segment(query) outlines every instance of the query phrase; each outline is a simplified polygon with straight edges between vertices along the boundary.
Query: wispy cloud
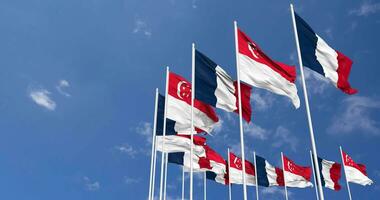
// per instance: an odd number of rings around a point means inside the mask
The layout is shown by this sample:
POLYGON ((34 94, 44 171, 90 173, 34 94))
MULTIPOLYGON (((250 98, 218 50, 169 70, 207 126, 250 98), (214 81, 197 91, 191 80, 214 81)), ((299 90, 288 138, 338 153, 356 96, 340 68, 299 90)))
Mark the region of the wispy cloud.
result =
POLYGON ((360 131, 361 133, 365 133, 375 135, 380 135, 380 126, 378 121, 372 118, 371 114, 377 113, 380 108, 380 101, 368 97, 358 96, 357 95, 348 97, 342 101, 342 107, 336 116, 334 116, 332 122, 327 131, 331 134, 345 134, 350 133, 356 130, 360 131))
POLYGON ((96 191, 100 189, 100 183, 97 181, 92 181, 89 177, 85 176, 84 175, 83 180, 85 185, 85 189, 89 191, 96 191))
POLYGON ((363 1, 358 8, 350 10, 349 13, 349 14, 353 15, 362 16, 367 16, 373 14, 374 14, 380 11, 380 3, 376 2, 377 3, 373 3, 370 1, 363 1))
MULTIPOLYGON (((283 188, 273 187, 268 187, 264 188, 264 187, 260 190, 262 194, 266 196, 271 195, 277 195, 275 194, 283 196, 285 195, 285 192, 283 188)), ((288 191, 288 196, 292 196, 293 194, 292 192, 288 191)))
POLYGON ((145 21, 141 19, 136 19, 135 22, 135 24, 132 32, 135 34, 139 34, 139 33, 144 35, 145 36, 149 38, 152 36, 152 33, 150 29, 145 21))
POLYGON ((68 81, 66 80, 60 80, 57 86, 56 87, 57 91, 62 95, 68 97, 72 96, 71 95, 63 90, 65 90, 65 89, 70 87, 70 85, 68 81))
POLYGON ((253 92, 251 96, 251 100, 253 105, 253 110, 256 111, 264 111, 271 107, 275 101, 275 96, 269 92, 264 91, 260 92, 253 92))
POLYGON ((135 130, 136 132, 137 133, 144 137, 145 137, 149 144, 150 143, 151 145, 152 141, 152 137, 153 131, 152 124, 148 122, 141 122, 136 128, 135 130))
POLYGON ((54 111, 56 108, 56 103, 52 100, 50 96, 50 92, 48 90, 41 88, 37 89, 30 89, 29 92, 29 96, 36 104, 45 108, 51 111, 54 111))
POLYGON ((197 0, 192 0, 192 8, 195 9, 198 7, 197 4, 197 0))
POLYGON ((136 184, 141 182, 141 178, 136 178, 128 177, 124 177, 124 182, 127 184, 136 184))
POLYGON ((269 131, 253 123, 248 123, 250 124, 245 123, 244 126, 244 131, 247 135, 256 139, 265 140, 267 139, 270 133, 269 131))
POLYGON ((291 133, 288 129, 282 126, 278 126, 276 130, 273 137, 274 143, 273 141, 272 146, 277 147, 277 148, 280 147, 288 146, 292 151, 296 151, 296 147, 298 146, 299 139, 298 141, 297 137, 292 134, 291 133))
MULTIPOLYGON (((304 70, 304 74, 305 78, 307 81, 307 83, 306 83, 308 91, 309 91, 313 94, 324 94, 327 88, 332 86, 329 81, 328 79, 317 73, 305 67, 304 70)), ((297 80, 301 82, 301 78, 299 76, 297 80)))
POLYGON ((123 144, 121 145, 115 146, 114 148, 121 153, 125 154, 132 158, 136 158, 135 157, 138 152, 134 147, 128 144, 123 144))
POLYGON ((214 126, 213 133, 213 134, 217 135, 217 134, 221 133, 221 132, 223 129, 223 125, 224 121, 221 119, 219 119, 218 123, 214 126))

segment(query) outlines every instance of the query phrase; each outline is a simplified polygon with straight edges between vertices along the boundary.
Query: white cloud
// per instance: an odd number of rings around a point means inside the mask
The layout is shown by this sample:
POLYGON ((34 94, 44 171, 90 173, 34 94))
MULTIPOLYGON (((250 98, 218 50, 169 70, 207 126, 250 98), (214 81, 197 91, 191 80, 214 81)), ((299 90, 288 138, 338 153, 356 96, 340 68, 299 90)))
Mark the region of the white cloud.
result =
POLYGON ((57 86, 56 87, 57 91, 62 95, 68 97, 72 96, 68 93, 64 91, 64 89, 70 87, 70 85, 68 81, 66 80, 60 80, 57 86))
POLYGON ((192 8, 195 9, 198 7, 197 4, 197 0, 192 0, 192 8))
POLYGON ((277 147, 277 148, 280 147, 288 146, 291 150, 295 151, 299 141, 298 141, 297 137, 296 137, 293 135, 291 133, 288 129, 282 126, 278 126, 276 130, 273 138, 274 142, 273 141, 272 146, 277 147))
POLYGON ((84 178, 83 176, 83 180, 85 185, 85 189, 89 191, 96 191, 100 189, 100 183, 97 181, 92 181, 89 177, 85 176, 84 178))
MULTIPOLYGON (((313 94, 321 94, 325 93, 326 89, 329 87, 331 87, 331 85, 328 79, 318 73, 313 71, 306 67, 304 67, 304 74, 306 82, 306 85, 309 93, 310 92, 313 94)), ((298 77, 299 82, 302 84, 301 81, 301 77, 298 77)))
POLYGON ((224 121, 221 119, 219 119, 218 123, 216 123, 215 127, 214 125, 213 133, 216 135, 220 133, 223 129, 223 125, 224 121))
POLYGON ((333 37, 332 28, 330 27, 326 29, 325 28, 324 32, 328 37, 328 38, 332 39, 333 37))
POLYGON ((380 3, 373 3, 370 1, 363 1, 360 6, 359 8, 355 9, 349 11, 349 14, 351 14, 359 16, 367 16, 371 14, 374 14, 380 11, 380 3))
POLYGON ((251 137, 262 140, 266 140, 268 137, 270 133, 269 131, 253 123, 248 123, 250 124, 244 123, 244 133, 251 137))
POLYGON ((37 104, 51 111, 54 111, 56 107, 56 103, 49 97, 50 93, 48 90, 41 88, 43 89, 31 89, 29 93, 30 98, 37 104))
MULTIPOLYGON (((271 196, 274 195, 278 194, 282 196, 286 195, 285 194, 285 190, 283 188, 275 187, 261 187, 263 188, 259 190, 262 194, 266 196, 271 195, 271 196)), ((292 196, 293 192, 292 194, 288 189, 288 196, 292 196)))
POLYGON ((333 121, 328 129, 328 133, 333 134, 344 134, 350 133, 356 130, 361 132, 368 133, 374 135, 380 135, 380 130, 379 123, 371 117, 371 113, 377 113, 380 108, 380 101, 367 97, 360 96, 354 95, 356 96, 350 96, 343 100, 343 108, 341 108, 337 115, 333 117, 333 121))
POLYGON ((135 21, 135 25, 133 31, 131 31, 135 34, 139 34, 138 33, 142 34, 147 37, 148 37, 148 38, 152 36, 152 33, 148 26, 146 22, 141 19, 136 19, 135 21))
POLYGON ((138 152, 138 151, 134 149, 131 145, 127 144, 122 144, 124 145, 115 146, 115 149, 119 151, 120 153, 127 154, 129 157, 134 158, 135 156, 138 152))
POLYGON ((125 177, 124 180, 125 183, 128 184, 136 184, 141 182, 141 178, 135 178, 129 177, 125 177))
POLYGON ((274 94, 269 93, 271 92, 261 91, 263 92, 253 92, 251 95, 251 100, 253 103, 253 111, 264 111, 271 107, 275 101, 275 99, 274 94))
POLYGON ((148 122, 142 122, 136 127, 135 131, 139 134, 146 138, 146 139, 151 145, 152 141, 152 137, 153 131, 152 124, 148 122))

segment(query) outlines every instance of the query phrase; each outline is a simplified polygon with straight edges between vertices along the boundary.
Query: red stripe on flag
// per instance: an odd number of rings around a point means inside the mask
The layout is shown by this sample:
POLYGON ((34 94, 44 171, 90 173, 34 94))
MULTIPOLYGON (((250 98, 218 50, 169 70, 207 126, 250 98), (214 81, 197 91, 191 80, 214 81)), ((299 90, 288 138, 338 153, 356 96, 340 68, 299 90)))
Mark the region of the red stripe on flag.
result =
POLYGON ((338 78, 337 87, 343 91, 344 92, 350 95, 357 93, 358 91, 350 86, 350 84, 348 81, 351 69, 352 63, 353 63, 350 58, 349 58, 340 52, 338 51, 336 51, 338 55, 337 57, 338 63, 338 70, 337 68, 338 78))
POLYGON ((337 163, 334 163, 330 169, 330 177, 334 183, 334 190, 340 190, 341 188, 341 186, 339 184, 339 180, 341 177, 341 164, 337 163))
MULTIPOLYGON (((247 120, 248 124, 251 120, 251 115, 252 111, 250 101, 251 92, 252 88, 248 85, 241 82, 240 84, 242 100, 242 116, 246 122, 247 120)), ((234 112, 239 114, 239 103, 238 92, 237 81, 234 81, 235 93, 236 94, 234 94, 237 100, 236 103, 237 110, 234 111, 234 112)))

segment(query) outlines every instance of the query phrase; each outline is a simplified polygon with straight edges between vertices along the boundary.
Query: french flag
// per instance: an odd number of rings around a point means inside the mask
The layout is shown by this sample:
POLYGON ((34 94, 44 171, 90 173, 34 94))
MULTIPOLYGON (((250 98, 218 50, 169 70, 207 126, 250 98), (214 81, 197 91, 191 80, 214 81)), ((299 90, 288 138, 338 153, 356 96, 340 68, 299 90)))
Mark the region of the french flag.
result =
MULTIPOLYGON (((183 133, 191 133, 191 83, 182 77, 174 73, 170 72, 169 75, 168 107, 167 110, 167 118, 177 122, 175 125, 175 131, 183 133)), ((212 107, 200 101, 195 99, 194 102, 194 125, 195 127, 204 131, 210 133, 215 125, 219 120, 217 115, 212 107)))
POLYGON ((357 90, 351 87, 348 81, 351 69, 352 61, 346 56, 340 52, 335 50, 328 45, 320 36, 316 34, 313 30, 301 17, 294 13, 296 22, 297 30, 301 52, 302 62, 303 60, 303 65, 309 68, 327 78, 331 82, 338 88, 344 92, 351 95, 357 93, 357 90))
MULTIPOLYGON (((183 152, 189 152, 191 151, 190 147, 191 141, 190 135, 170 135, 166 136, 156 136, 156 145, 157 151, 166 152, 164 153, 183 152), (163 145, 163 141, 165 141, 165 145, 163 145)), ((194 154, 200 157, 206 157, 206 152, 204 147, 206 142, 206 138, 195 135, 194 134, 193 141, 193 150, 194 154)))
MULTIPOLYGON (((230 159, 229 168, 230 166, 229 173, 229 179, 230 183, 239 184, 243 184, 243 174, 242 163, 243 163, 241 159, 231 152, 230 153, 230 159)), ((247 185, 252 186, 256 185, 255 174, 255 170, 254 165, 250 162, 246 160, 245 162, 246 182, 247 185)))
POLYGON ((244 32, 239 29, 237 30, 238 38, 238 55, 240 71, 240 77, 242 81, 246 83, 255 87, 261 88, 277 94, 282 95, 289 97, 296 109, 300 107, 300 101, 297 93, 297 89, 295 84, 296 76, 296 68, 273 60, 264 53, 257 44, 250 39, 244 32))
POLYGON ((296 163, 289 159, 285 156, 283 156, 284 168, 284 175, 285 185, 288 187, 295 187, 300 188, 311 187, 314 185, 310 182, 311 174, 311 167, 304 167, 296 164, 296 163))
POLYGON ((341 187, 339 183, 339 180, 341 176, 341 164, 331 161, 326 160, 318 157, 318 161, 320 173, 322 177, 321 178, 322 186, 337 191, 341 189, 341 187))
POLYGON ((168 162, 171 163, 183 166, 185 171, 190 171, 191 167, 191 163, 193 163, 193 170, 197 172, 205 171, 211 169, 210 163, 208 159, 204 157, 200 157, 194 154, 193 155, 191 159, 190 152, 177 152, 175 153, 169 153, 168 156, 168 162))
POLYGON ((258 185, 266 187, 275 186, 284 186, 284 181, 283 170, 277 167, 272 166, 265 158, 256 155, 256 161, 257 177, 258 185))
MULTIPOLYGON (((238 98, 237 85, 228 73, 213 61, 209 58, 197 50, 196 49, 195 54, 195 98, 214 107, 222 109, 228 112, 238 112, 239 104, 238 98)), ((250 99, 251 87, 245 84, 241 84, 242 103, 243 117, 249 123, 251 119, 251 112, 250 99)))
MULTIPOLYGON (((165 107, 165 98, 163 95, 159 94, 158 101, 157 109, 156 128, 156 135, 158 136, 162 136, 163 134, 164 115, 165 107)), ((165 135, 175 135, 177 134, 177 130, 175 130, 176 124, 176 122, 175 121, 168 118, 166 120, 166 131, 165 135)))
POLYGON ((364 186, 373 184, 373 181, 370 179, 368 177, 365 165, 356 163, 350 156, 343 151, 342 152, 342 156, 344 163, 343 162, 344 165, 345 175, 348 182, 350 182, 362 185, 364 186))

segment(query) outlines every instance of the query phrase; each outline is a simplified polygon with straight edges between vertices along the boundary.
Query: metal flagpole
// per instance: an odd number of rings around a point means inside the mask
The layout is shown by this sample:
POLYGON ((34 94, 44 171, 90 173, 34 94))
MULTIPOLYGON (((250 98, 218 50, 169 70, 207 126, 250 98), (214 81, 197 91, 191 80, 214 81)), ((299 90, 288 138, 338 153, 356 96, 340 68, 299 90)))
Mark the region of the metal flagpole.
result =
POLYGON ((228 160, 227 158, 228 162, 228 181, 229 195, 229 200, 232 200, 231 186, 230 177, 230 151, 228 147, 228 160))
POLYGON ((184 191, 185 177, 185 170, 183 165, 182 168, 182 200, 184 200, 184 191))
POLYGON ((207 179, 206 174, 206 170, 204 173, 204 200, 208 199, 207 198, 207 188, 206 184, 207 182, 206 177, 207 179))
POLYGON ((242 174, 243 182, 243 188, 244 200, 247 200, 247 195, 246 176, 245 160, 244 139, 243 127, 242 114, 242 105, 241 96, 240 77, 240 70, 239 63, 238 50, 239 52, 238 40, 237 23, 238 22, 234 21, 235 42, 236 65, 237 69, 237 82, 238 86, 239 114, 240 135, 241 151, 242 160, 242 164, 243 176, 242 174))
MULTIPOLYGON (((193 138, 194 130, 194 106, 195 86, 195 45, 196 44, 192 43, 192 78, 191 101, 191 135, 190 157, 192 160, 193 152, 193 146, 194 136, 193 138)), ((193 162, 191 162, 190 167, 190 200, 193 200, 193 162)))
POLYGON ((153 168, 155 160, 154 153, 155 155, 155 145, 156 127, 157 114, 158 100, 158 88, 156 88, 155 93, 156 91, 155 97, 155 101, 154 116, 153 129, 152 138, 152 142, 151 159, 150 174, 149 191, 149 195, 148 199, 152 200, 152 188, 154 187, 153 178, 153 176, 156 174, 153 174, 153 168))
POLYGON ((168 94, 169 76, 169 67, 167 67, 166 70, 166 77, 165 96, 165 107, 164 111, 163 130, 163 139, 162 144, 161 163, 161 168, 160 187, 160 191, 159 200, 162 200, 163 194, 163 189, 164 169, 164 165, 166 160, 163 158, 165 158, 164 154, 165 156, 164 150, 165 144, 166 126, 167 107, 168 99, 168 94))
POLYGON ((165 153, 165 170, 164 175, 165 173, 164 178, 164 186, 163 199, 166 200, 167 183, 167 179, 168 167, 168 153, 165 153))
POLYGON ((155 185, 156 169, 157 156, 156 143, 156 136, 154 139, 155 146, 154 147, 154 156, 153 171, 152 183, 152 187, 151 200, 155 199, 154 198, 155 192, 155 185))
POLYGON ((288 200, 288 196, 286 183, 285 170, 284 163, 283 152, 281 152, 281 156, 282 164, 283 172, 284 182, 285 194, 286 200, 288 200))
POLYGON ((254 158, 255 172, 256 189, 256 200, 259 200, 259 192, 258 188, 259 186, 258 182, 257 169, 256 154, 254 150, 254 158))
POLYGON ((340 147, 340 150, 342 162, 343 167, 345 175, 347 187, 348 192, 349 196, 349 199, 352 200, 351 192, 350 190, 349 183, 347 179, 347 176, 345 167, 344 162, 345 164, 344 160, 345 158, 343 156, 342 148, 340 145, 339 149, 340 147))
POLYGON ((311 150, 310 151, 310 157, 312 166, 313 174, 314 179, 315 189, 317 200, 319 200, 319 198, 317 186, 317 182, 316 177, 315 170, 319 170, 320 169, 315 169, 313 160, 313 156, 311 150))
MULTIPOLYGON (((294 32, 296 43, 298 57, 300 68, 301 73, 301 77, 303 88, 305 102, 308 121, 309 128, 312 147, 313 157, 314 162, 315 166, 319 166, 318 164, 317 155, 317 151, 315 142, 313 129, 311 115, 309 105, 308 97, 305 80, 304 75, 303 66, 300 48, 295 18, 294 9, 292 4, 290 4, 292 19, 294 32)), ((318 184, 319 196, 321 200, 324 200, 323 189, 322 189, 320 173, 318 169, 316 172, 318 184)))

